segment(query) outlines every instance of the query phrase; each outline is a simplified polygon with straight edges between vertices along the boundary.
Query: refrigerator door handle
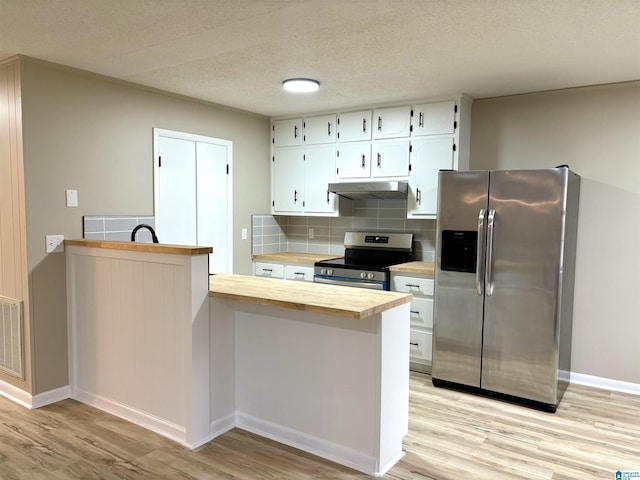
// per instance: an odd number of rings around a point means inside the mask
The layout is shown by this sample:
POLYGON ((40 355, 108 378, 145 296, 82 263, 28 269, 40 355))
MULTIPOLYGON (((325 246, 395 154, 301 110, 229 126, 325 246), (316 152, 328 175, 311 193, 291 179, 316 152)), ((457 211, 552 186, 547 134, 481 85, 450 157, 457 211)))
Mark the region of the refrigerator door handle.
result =
POLYGON ((485 274, 486 295, 490 297, 493 293, 492 271, 493 263, 493 241, 494 233, 495 211, 494 209, 489 209, 487 221, 487 248, 485 274))
POLYGON ((477 227, 477 244, 476 267, 476 291, 479 296, 483 296, 484 258, 484 230, 485 226, 484 224, 486 213, 485 209, 481 209, 479 213, 477 227))

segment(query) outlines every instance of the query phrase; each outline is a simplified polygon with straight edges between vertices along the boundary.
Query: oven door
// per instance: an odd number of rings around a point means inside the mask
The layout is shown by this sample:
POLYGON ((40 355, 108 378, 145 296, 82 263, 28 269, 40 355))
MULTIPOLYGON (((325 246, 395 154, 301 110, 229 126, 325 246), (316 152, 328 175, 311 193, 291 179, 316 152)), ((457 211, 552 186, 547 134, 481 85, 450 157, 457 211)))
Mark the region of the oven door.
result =
POLYGON ((367 280, 356 278, 340 277, 315 274, 313 282, 334 285, 354 287, 364 288, 378 290, 387 290, 387 285, 385 281, 367 280))

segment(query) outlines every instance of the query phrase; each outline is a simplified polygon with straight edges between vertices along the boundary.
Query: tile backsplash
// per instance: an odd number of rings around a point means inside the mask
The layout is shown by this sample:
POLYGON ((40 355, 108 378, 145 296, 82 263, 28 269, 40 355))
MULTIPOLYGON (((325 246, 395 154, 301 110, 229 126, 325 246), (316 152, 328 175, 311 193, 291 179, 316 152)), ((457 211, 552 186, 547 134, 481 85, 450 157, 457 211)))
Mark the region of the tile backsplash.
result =
POLYGON ((415 260, 434 261, 435 255, 435 220, 413 219, 406 219, 406 200, 354 200, 353 216, 339 217, 324 217, 252 215, 252 254, 272 253, 283 251, 317 253, 342 255, 344 251, 343 243, 345 231, 356 231, 414 233, 415 260))
MULTIPOLYGON (((90 240, 105 240, 130 241, 132 231, 138 224, 146 224, 155 229, 155 219, 153 216, 131 215, 85 215, 83 218, 83 238, 90 240)), ((142 229, 136 233, 136 241, 150 243, 152 239, 150 232, 146 229, 142 229)))

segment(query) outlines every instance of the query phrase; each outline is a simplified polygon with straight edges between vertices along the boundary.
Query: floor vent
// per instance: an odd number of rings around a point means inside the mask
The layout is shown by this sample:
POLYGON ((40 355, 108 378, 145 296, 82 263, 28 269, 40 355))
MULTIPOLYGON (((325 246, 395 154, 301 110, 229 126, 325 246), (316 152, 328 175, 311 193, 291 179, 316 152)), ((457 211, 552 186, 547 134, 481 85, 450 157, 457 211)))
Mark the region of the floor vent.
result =
POLYGON ((0 296, 0 371, 19 378, 23 378, 23 326, 22 301, 6 297, 0 296))

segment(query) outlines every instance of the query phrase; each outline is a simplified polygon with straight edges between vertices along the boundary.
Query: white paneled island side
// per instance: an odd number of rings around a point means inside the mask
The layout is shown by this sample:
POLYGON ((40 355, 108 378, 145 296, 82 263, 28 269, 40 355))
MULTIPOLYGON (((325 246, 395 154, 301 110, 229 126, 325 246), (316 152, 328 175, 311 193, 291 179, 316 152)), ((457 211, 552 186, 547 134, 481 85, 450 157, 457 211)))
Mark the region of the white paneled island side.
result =
POLYGON ((207 276, 207 253, 131 250, 127 241, 117 248, 80 241, 67 242, 67 268, 71 395, 78 400, 118 415, 194 449, 236 426, 376 476, 381 476, 403 456, 402 440, 408 429, 409 323, 411 295, 226 274, 207 276))

